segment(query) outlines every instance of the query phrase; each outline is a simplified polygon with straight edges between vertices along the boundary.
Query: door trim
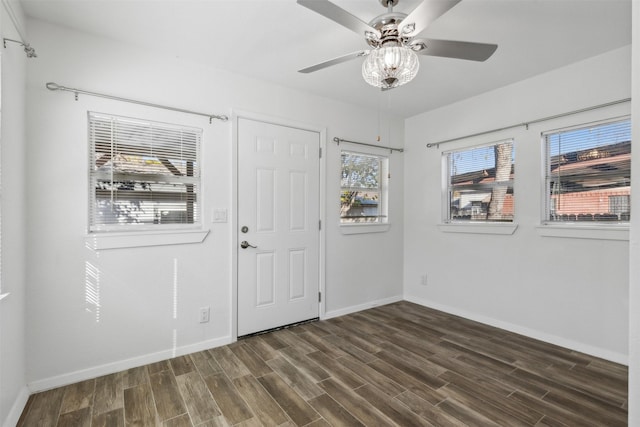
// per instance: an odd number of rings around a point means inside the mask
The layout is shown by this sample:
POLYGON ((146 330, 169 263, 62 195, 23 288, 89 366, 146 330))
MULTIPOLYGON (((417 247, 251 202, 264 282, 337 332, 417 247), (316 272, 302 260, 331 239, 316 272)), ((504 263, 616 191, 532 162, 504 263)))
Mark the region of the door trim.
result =
POLYGON ((238 335, 238 254, 237 250, 238 244, 238 166, 238 123, 240 118, 264 122, 270 124, 294 128, 318 133, 320 146, 322 153, 319 168, 319 216, 322 226, 319 236, 319 290, 322 294, 322 298, 319 304, 319 319, 325 319, 326 303, 325 288, 326 274, 325 270, 326 266, 326 228, 327 224, 325 216, 326 210, 326 148, 327 142, 326 127, 276 117, 257 113, 238 110, 233 110, 231 114, 232 128, 232 207, 233 211, 230 217, 231 230, 232 276, 231 309, 231 337, 233 342, 237 341, 238 335))

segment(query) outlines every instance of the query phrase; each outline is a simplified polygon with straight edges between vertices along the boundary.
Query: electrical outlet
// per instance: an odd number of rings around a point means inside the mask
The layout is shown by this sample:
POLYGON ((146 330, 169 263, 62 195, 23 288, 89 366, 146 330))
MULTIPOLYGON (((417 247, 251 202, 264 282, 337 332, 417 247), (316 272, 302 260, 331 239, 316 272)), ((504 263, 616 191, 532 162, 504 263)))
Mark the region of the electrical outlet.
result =
POLYGON ((428 282, 427 275, 426 273, 421 276, 421 285, 423 286, 427 286, 428 282))
POLYGON ((199 317, 199 322, 201 323, 205 323, 209 322, 210 316, 210 307, 202 307, 200 308, 199 317))

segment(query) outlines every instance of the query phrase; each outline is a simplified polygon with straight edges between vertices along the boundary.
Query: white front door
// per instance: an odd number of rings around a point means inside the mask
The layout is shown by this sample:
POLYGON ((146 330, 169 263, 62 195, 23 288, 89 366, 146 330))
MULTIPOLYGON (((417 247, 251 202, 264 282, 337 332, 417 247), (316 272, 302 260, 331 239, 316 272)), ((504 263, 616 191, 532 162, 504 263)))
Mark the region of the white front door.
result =
POLYGON ((238 307, 238 337, 318 317, 319 311, 319 213, 320 133, 247 119, 239 117, 238 122, 238 307))

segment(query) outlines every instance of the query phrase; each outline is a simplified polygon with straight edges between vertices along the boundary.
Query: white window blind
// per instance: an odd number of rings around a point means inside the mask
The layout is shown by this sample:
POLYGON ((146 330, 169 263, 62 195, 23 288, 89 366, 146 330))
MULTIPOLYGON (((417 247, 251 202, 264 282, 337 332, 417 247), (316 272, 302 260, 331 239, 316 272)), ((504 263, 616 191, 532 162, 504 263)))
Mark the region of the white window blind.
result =
POLYGON ((340 219, 342 224, 359 223, 387 223, 387 209, 386 192, 388 176, 388 159, 384 157, 347 151, 341 151, 341 184, 340 207, 340 219))
POLYGON ((445 192, 445 222, 468 222, 472 221, 491 222, 513 222, 514 214, 514 143, 512 139, 478 147, 468 148, 444 153, 447 168, 445 192))
POLYGON ((599 222, 610 223, 629 222, 630 216, 631 122, 626 118, 543 133, 546 154, 545 177, 546 189, 545 198, 545 222, 599 222))
POLYGON ((90 192, 89 227, 91 231, 158 229, 195 226, 200 223, 200 164, 199 157, 202 130, 181 126, 90 112, 89 116, 90 170, 90 192))

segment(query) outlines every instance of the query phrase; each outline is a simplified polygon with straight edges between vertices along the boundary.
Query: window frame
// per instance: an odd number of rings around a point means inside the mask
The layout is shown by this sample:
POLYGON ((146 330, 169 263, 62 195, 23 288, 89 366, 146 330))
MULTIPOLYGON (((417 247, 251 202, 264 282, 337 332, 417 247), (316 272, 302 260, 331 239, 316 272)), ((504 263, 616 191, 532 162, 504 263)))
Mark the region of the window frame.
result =
MULTIPOLYGON (((100 248, 106 244, 106 248, 119 247, 151 246, 162 243, 162 236, 169 237, 168 244, 184 242, 188 243, 205 240, 206 234, 196 233, 203 228, 202 178, 200 170, 202 161, 201 145, 203 133, 203 129, 184 125, 123 116, 114 114, 88 111, 87 116, 88 148, 88 213, 87 232, 89 237, 94 237, 91 243, 91 247, 100 248), (95 141, 91 134, 92 120, 108 120, 115 121, 122 120, 134 126, 139 125, 141 129, 154 127, 166 130, 185 132, 193 134, 194 139, 195 163, 189 166, 190 170, 181 180, 181 175, 157 174, 154 181, 154 175, 146 175, 141 172, 128 172, 132 176, 139 176, 142 183, 166 185, 167 179, 181 185, 190 186, 195 189, 193 199, 195 203, 190 212, 188 205, 185 209, 193 215, 192 222, 184 223, 135 223, 103 224, 95 220, 99 210, 96 204, 98 190, 95 185, 104 174, 95 167, 96 156, 95 141), (146 235, 157 235, 147 244, 138 241, 146 235), (190 233, 194 238, 181 236, 181 233, 190 233)), ((133 154, 145 157, 142 149, 140 154, 133 154)))
MULTIPOLYGON (((338 221, 342 234, 355 234, 373 232, 380 232, 387 231, 390 225, 389 212, 389 192, 390 170, 390 157, 386 155, 356 150, 345 148, 341 148, 339 152, 340 156, 340 181, 342 180, 342 172, 343 170, 342 157, 345 152, 352 155, 376 158, 379 163, 378 169, 379 181, 379 186, 377 190, 379 192, 378 215, 379 221, 371 222, 343 222, 343 216, 339 215, 338 221)), ((344 188, 340 182, 339 192, 340 206, 342 205, 342 196, 344 188)))
MULTIPOLYGON (((591 238, 613 240, 628 240, 628 232, 630 221, 599 221, 595 219, 588 221, 568 221, 550 220, 552 200, 549 183, 550 165, 551 165, 549 147, 547 136, 574 130, 576 131, 631 120, 628 114, 584 123, 571 125, 540 132, 541 150, 541 201, 540 225, 537 229, 540 235, 548 237, 562 237, 591 238)), ((611 203, 607 194, 607 204, 611 203)), ((629 204, 630 208, 630 194, 628 194, 629 204)), ((618 193, 610 196, 620 196, 618 193)), ((631 149, 633 143, 630 139, 631 149)))
POLYGON ((489 234, 513 234, 517 228, 515 206, 515 157, 516 141, 514 137, 508 137, 497 140, 448 150, 441 152, 441 170, 442 176, 441 201, 442 205, 441 214, 441 224, 439 224, 439 230, 447 232, 453 232, 489 234), (511 220, 458 220, 452 219, 451 212, 451 194, 450 155, 456 153, 478 149, 492 147, 509 142, 512 144, 512 159, 511 166, 513 169, 513 177, 509 180, 512 193, 512 200, 514 212, 511 220))

